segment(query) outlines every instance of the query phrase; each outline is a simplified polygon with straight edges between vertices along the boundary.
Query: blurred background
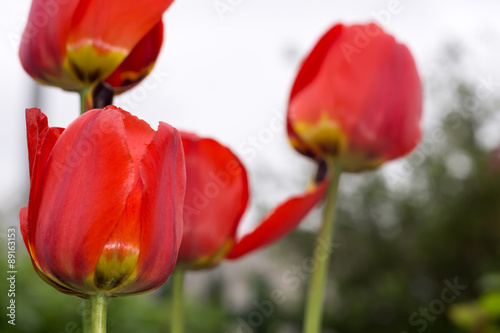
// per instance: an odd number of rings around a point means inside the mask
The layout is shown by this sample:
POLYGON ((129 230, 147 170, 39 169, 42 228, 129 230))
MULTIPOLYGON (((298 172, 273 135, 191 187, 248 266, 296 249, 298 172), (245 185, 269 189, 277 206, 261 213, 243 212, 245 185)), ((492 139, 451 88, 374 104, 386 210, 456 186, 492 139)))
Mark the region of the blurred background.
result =
MULTIPOLYGON (((164 16, 166 28, 164 46, 154 71, 141 85, 115 100, 115 104, 148 121, 154 128, 161 119, 179 128, 215 138, 232 148, 248 167, 253 198, 239 233, 250 231, 273 206, 290 195, 302 192, 315 167, 289 147, 284 129, 263 140, 262 131, 268 132, 274 120, 284 118, 289 91, 301 62, 323 33, 335 23, 377 22, 413 51, 425 90, 424 137, 419 147, 407 158, 392 162, 374 172, 344 175, 341 182, 338 222, 327 290, 323 332, 353 333, 358 332, 465 332, 484 333, 500 332, 500 37, 500 3, 492 0, 471 1, 346 1, 177 0, 164 16)), ((232 332, 301 333, 303 307, 314 237, 320 215, 318 210, 311 213, 298 230, 277 244, 235 262, 226 262, 212 270, 189 273, 186 282, 186 332, 232 332), (279 303, 270 295, 282 293, 279 303)), ((0 6, 1 87, 0 136, 0 178, 1 274, 0 307, 7 307, 6 230, 11 226, 18 228, 17 210, 26 203, 29 186, 24 116, 24 108, 38 106, 48 115, 50 126, 67 126, 78 114, 78 95, 47 87, 38 87, 23 71, 17 57, 18 43, 29 11, 30 1, 22 0, 0 6)), ((16 327, 9 325, 4 313, 0 325, 1 332, 80 332, 81 300, 58 293, 36 276, 17 228, 16 327)), ((170 281, 151 294, 113 299, 109 307, 109 332, 168 332, 170 319, 170 281)))

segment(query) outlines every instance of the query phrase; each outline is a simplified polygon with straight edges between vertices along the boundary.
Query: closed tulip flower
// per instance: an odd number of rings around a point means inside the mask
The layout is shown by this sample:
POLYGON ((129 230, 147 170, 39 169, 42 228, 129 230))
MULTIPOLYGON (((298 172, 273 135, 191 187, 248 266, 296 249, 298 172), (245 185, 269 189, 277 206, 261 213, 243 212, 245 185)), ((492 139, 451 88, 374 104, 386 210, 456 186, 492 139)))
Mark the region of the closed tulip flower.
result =
MULTIPOLYGON (((422 97, 421 84, 413 57, 406 46, 399 43, 375 24, 345 26, 337 23, 318 42, 302 64, 291 91, 287 117, 287 128, 290 141, 296 150, 325 164, 331 177, 326 197, 322 223, 318 231, 314 254, 319 253, 324 245, 332 245, 336 213, 337 195, 341 172, 358 172, 376 168, 385 162, 406 155, 418 144, 421 135, 419 126, 422 110, 422 97)), ((317 333, 321 331, 324 295, 329 259, 329 253, 312 269, 306 302, 303 333, 317 333)))
POLYGON ((336 160, 344 171, 359 171, 376 168, 385 161, 394 159, 409 153, 418 143, 421 135, 419 125, 422 109, 422 98, 421 85, 414 61, 407 47, 399 43, 375 24, 346 26, 337 24, 323 36, 303 63, 293 85, 289 102, 288 115, 288 131, 291 143, 299 151, 318 160, 327 159, 336 160))
POLYGON ((22 235, 36 271, 42 279, 60 291, 84 297, 95 294, 113 296, 143 293, 159 287, 169 276, 176 261, 182 235, 182 208, 185 189, 185 170, 181 140, 177 131, 168 124, 160 123, 156 132, 148 124, 127 112, 113 106, 102 109, 91 110, 78 118, 65 129, 49 127, 46 116, 37 109, 30 109, 26 111, 30 175, 31 185, 28 206, 21 209, 20 214, 22 235))
POLYGON ((325 190, 325 181, 318 184, 314 183, 305 194, 289 199, 277 207, 259 223, 256 229, 240 238, 236 235, 241 218, 246 209, 249 196, 247 175, 244 166, 231 150, 212 139, 199 137, 189 133, 181 133, 184 148, 186 164, 186 194, 184 208, 184 233, 178 261, 180 265, 190 269, 208 268, 218 264, 224 258, 235 259, 275 241, 279 239, 294 229, 304 217, 322 198, 325 190))
POLYGON ((22 64, 27 73, 40 83, 56 86, 66 90, 84 92, 107 80, 109 85, 121 92, 132 87, 148 74, 152 68, 161 47, 163 36, 162 32, 163 26, 161 20, 163 13, 174 0, 119 1, 115 0, 102 1, 94 0, 70 0, 61 2, 48 0, 33 0, 29 18, 21 40, 19 55, 22 64))
POLYGON ((186 170, 186 193, 183 212, 184 228, 181 247, 172 283, 173 295, 173 308, 171 332, 182 332, 183 320, 182 302, 184 274, 186 269, 202 269, 214 267, 224 259, 236 259, 276 241, 294 229, 311 209, 322 199, 325 191, 327 180, 322 178, 319 184, 314 182, 305 194, 289 199, 277 207, 260 222, 255 230, 238 239, 237 235, 238 227, 247 205, 249 196, 247 175, 243 165, 231 150, 212 139, 199 137, 190 133, 181 133, 185 156, 186 170))

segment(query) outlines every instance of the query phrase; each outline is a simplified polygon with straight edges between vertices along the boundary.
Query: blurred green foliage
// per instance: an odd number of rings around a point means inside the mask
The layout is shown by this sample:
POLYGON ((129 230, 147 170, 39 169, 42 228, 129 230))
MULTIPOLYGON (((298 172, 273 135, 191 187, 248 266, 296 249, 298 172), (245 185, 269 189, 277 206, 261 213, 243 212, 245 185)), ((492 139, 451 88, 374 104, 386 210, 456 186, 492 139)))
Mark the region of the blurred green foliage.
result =
MULTIPOLYGON (((62 294, 43 282, 36 274, 27 257, 23 256, 17 263, 16 286, 16 317, 15 326, 8 324, 6 315, 8 302, 7 293, 8 285, 2 283, 1 300, 3 310, 0 331, 12 333, 22 332, 39 333, 82 333, 81 316, 84 310, 83 300, 77 297, 62 294)), ((154 292, 144 295, 124 297, 110 299, 108 310, 108 332, 147 332, 156 333, 169 332, 171 319, 170 285, 166 284, 154 292)), ((186 306, 186 332, 222 332, 225 324, 228 320, 225 310, 221 307, 219 293, 216 288, 212 288, 213 292, 208 299, 203 302, 188 300, 186 306)), ((6 272, 7 268, 3 261, 0 268, 2 272, 6 272)), ((26 250, 18 248, 18 254, 26 250)), ((24 246, 19 239, 18 246, 24 246)))
MULTIPOLYGON (((476 95, 481 82, 469 81, 455 75, 460 70, 460 60, 443 62, 441 76, 426 79, 427 96, 440 120, 426 133, 419 148, 397 168, 389 169, 386 173, 374 172, 343 178, 344 185, 357 183, 355 190, 341 193, 335 238, 336 244, 331 263, 324 319, 324 332, 357 333, 469 332, 482 333, 500 332, 500 222, 500 172, 494 172, 488 152, 481 143, 479 133, 494 111, 500 109, 498 89, 483 97, 476 95)), ((186 299, 186 332, 287 333, 301 332, 304 296, 307 283, 307 260, 311 255, 315 236, 310 233, 297 231, 266 252, 275 266, 273 274, 279 278, 270 281, 267 275, 256 273, 246 276, 246 283, 252 292, 253 300, 246 309, 232 308, 222 297, 222 289, 228 286, 211 277, 208 296, 198 298, 194 296, 186 299), (272 293, 278 289, 291 292, 296 297, 281 298, 272 293)), ((16 326, 9 325, 3 313, 0 323, 0 332, 58 333, 81 332, 81 300, 58 292, 39 280, 26 257, 18 259, 16 287, 16 326)), ((109 306, 109 332, 169 332, 171 318, 170 285, 168 281, 163 287, 150 294, 113 299, 109 306)), ((6 313, 7 288, 1 288, 1 305, 6 313)), ((18 232, 18 254, 25 250, 18 232)), ((0 260, 2 273, 7 271, 5 260, 0 260)), ((232 270, 229 263, 224 269, 232 270)))
POLYGON ((478 285, 482 292, 478 299, 473 301, 463 302, 452 305, 450 309, 450 319, 459 327, 464 328, 467 332, 482 333, 496 333, 500 332, 500 274, 487 274, 478 281, 478 285))

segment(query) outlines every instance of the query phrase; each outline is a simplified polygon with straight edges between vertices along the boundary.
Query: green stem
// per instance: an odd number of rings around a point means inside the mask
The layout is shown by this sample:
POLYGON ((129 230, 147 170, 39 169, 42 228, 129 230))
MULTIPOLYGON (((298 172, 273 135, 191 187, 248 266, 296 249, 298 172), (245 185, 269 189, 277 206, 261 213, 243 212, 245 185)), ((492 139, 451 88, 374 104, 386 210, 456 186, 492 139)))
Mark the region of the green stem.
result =
POLYGON ((336 211, 338 187, 341 171, 341 167, 332 161, 327 161, 328 170, 333 173, 327 192, 326 201, 326 205, 323 212, 323 221, 317 235, 314 253, 314 258, 316 262, 316 266, 311 275, 306 303, 304 327, 303 333, 320 333, 323 310, 324 292, 326 282, 330 255, 332 251, 332 245, 336 211))
POLYGON ((83 88, 83 89, 79 91, 80 99, 80 114, 84 114, 88 109, 87 108, 87 96, 90 90, 89 88, 83 88))
POLYGON ((171 333, 183 333, 183 295, 184 279, 185 271, 181 268, 176 268, 173 273, 173 304, 171 333))
POLYGON ((92 333, 91 325, 92 321, 92 317, 90 300, 89 298, 85 298, 84 300, 83 298, 84 306, 82 314, 83 320, 83 333, 92 333))
POLYGON ((108 296, 104 294, 98 294, 90 296, 91 309, 92 319, 92 333, 105 333, 106 331, 107 306, 108 300, 108 296))

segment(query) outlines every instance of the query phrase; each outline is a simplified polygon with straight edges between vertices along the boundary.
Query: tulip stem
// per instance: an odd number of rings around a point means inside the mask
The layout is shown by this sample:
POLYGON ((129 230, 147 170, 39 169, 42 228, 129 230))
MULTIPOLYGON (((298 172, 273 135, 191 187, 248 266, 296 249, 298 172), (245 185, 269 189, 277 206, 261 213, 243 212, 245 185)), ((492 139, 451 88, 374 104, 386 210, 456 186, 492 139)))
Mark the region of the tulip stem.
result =
POLYGON ((97 294, 95 295, 91 295, 90 298, 92 318, 92 333, 105 333, 106 331, 107 306, 108 300, 108 296, 104 294, 97 294))
POLYGON ((327 192, 326 203, 323 213, 323 221, 317 235, 314 253, 314 259, 316 266, 311 275, 310 279, 305 311, 304 333, 319 333, 321 329, 321 324, 323 312, 324 291, 328 273, 329 258, 333 248, 333 237, 336 212, 338 187, 341 171, 340 165, 332 161, 327 161, 328 170, 332 175, 327 192))
POLYGON ((173 273, 173 279, 172 283, 173 293, 173 304, 171 333, 183 333, 183 299, 184 277, 185 273, 184 269, 180 268, 176 268, 173 273))
POLYGON ((87 110, 88 112, 87 105, 87 96, 90 90, 89 88, 83 88, 83 89, 79 91, 80 97, 80 114, 84 114, 87 110))

